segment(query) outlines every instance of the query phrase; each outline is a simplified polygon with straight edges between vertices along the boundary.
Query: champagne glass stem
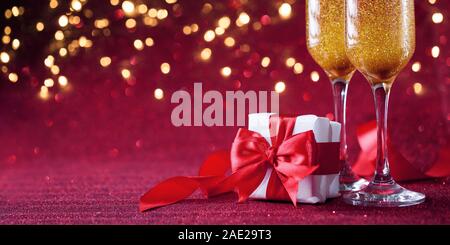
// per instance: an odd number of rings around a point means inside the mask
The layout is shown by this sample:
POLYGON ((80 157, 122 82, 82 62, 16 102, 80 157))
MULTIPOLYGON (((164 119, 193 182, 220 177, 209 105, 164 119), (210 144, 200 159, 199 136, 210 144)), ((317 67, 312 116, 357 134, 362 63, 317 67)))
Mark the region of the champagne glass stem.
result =
POLYGON ((387 147, 387 126, 388 104, 390 88, 390 85, 383 83, 379 83, 372 86, 372 89, 374 96, 377 120, 377 153, 375 173, 371 182, 363 189, 359 191, 346 193, 343 198, 345 202, 354 205, 372 206, 381 207, 395 207, 416 205, 425 201, 425 195, 417 192, 411 191, 397 184, 391 177, 389 167, 387 147))
POLYGON ((348 86, 348 82, 340 79, 332 80, 333 91, 334 103, 334 108, 336 120, 338 122, 341 124, 341 131, 340 142, 341 140, 340 149, 340 160, 344 161, 344 165, 348 165, 347 160, 347 154, 346 131, 346 102, 348 86))
POLYGON ((362 179, 354 173, 348 160, 346 134, 346 103, 347 93, 349 81, 341 79, 336 79, 332 81, 332 83, 336 121, 341 124, 340 145, 340 150, 341 170, 339 174, 340 190, 341 192, 356 191, 361 189, 365 187, 368 183, 366 180, 362 179))
POLYGON ((375 183, 389 183, 393 182, 390 172, 388 159, 387 138, 388 137, 387 130, 388 103, 389 100, 390 88, 382 83, 380 83, 373 86, 372 89, 374 96, 375 105, 377 122, 377 153, 375 174, 372 181, 375 183))

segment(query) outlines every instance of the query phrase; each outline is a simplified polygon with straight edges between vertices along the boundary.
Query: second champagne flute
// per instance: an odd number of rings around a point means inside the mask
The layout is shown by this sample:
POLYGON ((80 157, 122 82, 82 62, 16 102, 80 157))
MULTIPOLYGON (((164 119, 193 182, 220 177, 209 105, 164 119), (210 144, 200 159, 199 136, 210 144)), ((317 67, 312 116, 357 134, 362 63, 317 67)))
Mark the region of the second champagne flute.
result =
POLYGON ((374 97, 377 121, 377 153, 375 173, 369 185, 362 190, 344 195, 343 200, 350 204, 357 205, 383 207, 394 207, 415 205, 424 202, 425 198, 424 194, 406 189, 396 183, 390 173, 387 142, 388 136, 387 127, 388 103, 391 87, 397 76, 410 60, 415 50, 415 27, 414 0, 346 0, 346 52, 352 63, 367 79, 371 85, 374 97))
POLYGON ((306 33, 308 50, 315 61, 319 64, 329 77, 332 85, 336 120, 341 124, 341 144, 340 153, 342 164, 342 169, 340 173, 340 190, 345 192, 350 191, 356 191, 366 186, 368 182, 354 174, 349 163, 348 164, 346 137, 346 100, 348 85, 355 69, 347 57, 345 51, 345 13, 344 4, 345 0, 306 0, 306 33))

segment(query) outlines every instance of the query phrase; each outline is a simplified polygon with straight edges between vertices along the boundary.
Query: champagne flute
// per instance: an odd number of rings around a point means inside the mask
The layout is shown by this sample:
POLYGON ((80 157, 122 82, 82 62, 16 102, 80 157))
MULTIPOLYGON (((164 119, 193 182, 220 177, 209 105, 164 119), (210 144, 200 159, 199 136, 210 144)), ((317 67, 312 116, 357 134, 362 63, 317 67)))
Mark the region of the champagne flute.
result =
POLYGON ((339 176, 340 184, 340 190, 344 192, 351 191, 356 191, 366 186, 368 182, 364 179, 360 178, 353 172, 349 163, 348 163, 345 125, 346 119, 346 98, 349 82, 355 70, 355 69, 346 55, 345 50, 345 11, 344 6, 345 0, 306 0, 306 31, 308 51, 316 62, 322 67, 329 77, 332 85, 334 101, 334 107, 336 120, 341 124, 341 134, 340 157, 342 164, 342 169, 339 176))
POLYGON ((368 186, 362 190, 344 195, 344 202, 356 205, 387 207, 408 206, 418 204, 425 200, 424 194, 408 190, 397 184, 390 175, 387 147, 387 128, 388 100, 391 87, 397 75, 406 65, 412 56, 415 48, 415 31, 414 0, 346 0, 345 8, 346 16, 345 41, 346 52, 352 64, 366 77, 372 88, 376 108, 377 126, 377 154, 375 174, 368 186))

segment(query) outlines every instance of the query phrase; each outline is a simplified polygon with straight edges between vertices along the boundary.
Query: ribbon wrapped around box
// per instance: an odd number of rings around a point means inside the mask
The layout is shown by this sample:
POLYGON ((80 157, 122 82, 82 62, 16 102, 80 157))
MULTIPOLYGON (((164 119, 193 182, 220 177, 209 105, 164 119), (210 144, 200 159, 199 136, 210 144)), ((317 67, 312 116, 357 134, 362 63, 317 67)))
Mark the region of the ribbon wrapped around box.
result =
POLYGON ((220 151, 210 155, 201 166, 198 176, 179 176, 170 178, 158 184, 145 193, 140 199, 139 208, 143 211, 177 202, 191 195, 199 187, 207 197, 235 191, 238 195, 240 203, 250 198, 258 199, 291 201, 296 207, 297 203, 316 203, 323 202, 328 198, 339 197, 339 171, 341 166, 339 156, 340 124, 327 119, 311 115, 292 117, 281 116, 271 113, 249 114, 249 129, 240 128, 232 145, 231 151, 220 151), (231 175, 227 174, 231 167, 231 175))
MULTIPOLYGON (((340 133, 341 125, 324 117, 318 117, 314 115, 302 115, 295 118, 295 124, 293 130, 292 135, 300 134, 305 132, 312 131, 319 150, 317 160, 320 165, 312 174, 305 177, 298 182, 298 189, 296 197, 296 201, 300 203, 316 203, 325 202, 327 198, 334 198, 339 196, 339 173, 340 169, 339 158, 339 151, 340 133)), ((269 144, 271 144, 270 125, 270 117, 275 114, 269 113, 257 113, 249 115, 248 129, 258 133, 266 139, 269 144)), ((269 166, 263 180, 256 190, 250 196, 250 198, 259 199, 277 199, 286 200, 286 197, 276 195, 268 198, 266 197, 268 183, 273 172, 273 168, 269 166)))

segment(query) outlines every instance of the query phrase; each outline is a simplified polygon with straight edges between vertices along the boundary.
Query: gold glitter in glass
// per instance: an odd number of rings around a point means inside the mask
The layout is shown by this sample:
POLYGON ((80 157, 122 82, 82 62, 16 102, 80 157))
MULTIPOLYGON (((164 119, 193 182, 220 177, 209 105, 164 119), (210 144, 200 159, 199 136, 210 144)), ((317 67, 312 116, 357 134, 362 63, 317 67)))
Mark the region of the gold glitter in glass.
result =
POLYGON ((384 83, 388 85, 392 84, 396 76, 405 66, 413 55, 415 48, 415 33, 414 0, 346 0, 346 51, 349 58, 359 71, 363 73, 372 84, 384 83))
POLYGON ((316 62, 322 67, 331 79, 341 78, 348 81, 353 73, 355 69, 346 55, 345 50, 345 11, 344 4, 345 0, 306 0, 306 31, 308 51, 316 62))

